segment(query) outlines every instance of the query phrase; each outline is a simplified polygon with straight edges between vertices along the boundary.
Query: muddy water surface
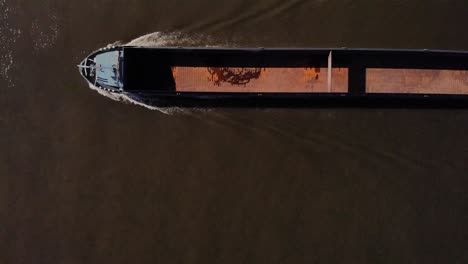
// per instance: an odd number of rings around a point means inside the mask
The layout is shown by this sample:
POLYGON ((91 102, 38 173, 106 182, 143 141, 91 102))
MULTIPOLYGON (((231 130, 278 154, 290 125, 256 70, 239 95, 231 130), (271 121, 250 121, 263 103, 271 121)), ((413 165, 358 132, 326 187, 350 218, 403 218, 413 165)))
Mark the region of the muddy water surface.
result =
POLYGON ((66 1, 0 0, 0 236, 0 263, 393 263, 467 263, 468 171, 468 110, 440 109, 169 109, 170 115, 142 107, 110 100, 88 88, 80 77, 75 65, 91 51, 116 41, 164 45, 262 47, 356 47, 468 49, 468 36, 466 32, 468 5, 466 1, 346 1, 326 0, 304 1, 201 1, 96 0, 66 1))

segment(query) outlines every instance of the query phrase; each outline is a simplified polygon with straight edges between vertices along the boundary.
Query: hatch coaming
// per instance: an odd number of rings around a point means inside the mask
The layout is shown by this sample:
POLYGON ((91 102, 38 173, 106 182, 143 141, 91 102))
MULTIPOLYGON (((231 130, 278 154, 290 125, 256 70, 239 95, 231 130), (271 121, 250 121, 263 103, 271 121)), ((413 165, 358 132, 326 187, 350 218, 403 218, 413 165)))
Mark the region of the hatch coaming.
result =
POLYGON ((160 94, 207 93, 212 94, 269 94, 300 94, 304 93, 320 94, 327 93, 361 95, 372 93, 401 94, 468 94, 468 64, 466 60, 468 52, 431 51, 335 49, 203 49, 167 48, 113 47, 100 50, 90 56, 95 65, 94 70, 95 76, 90 82, 103 89, 115 92, 150 92, 160 94))
POLYGON ((468 53, 456 51, 402 50, 346 49, 233 49, 201 48, 154 48, 126 47, 125 91, 151 91, 157 93, 173 93, 178 95, 185 93, 211 93, 215 94, 228 93, 262 94, 271 93, 324 93, 347 94, 363 96, 372 93, 399 94, 421 94, 425 95, 446 94, 468 95, 468 53))

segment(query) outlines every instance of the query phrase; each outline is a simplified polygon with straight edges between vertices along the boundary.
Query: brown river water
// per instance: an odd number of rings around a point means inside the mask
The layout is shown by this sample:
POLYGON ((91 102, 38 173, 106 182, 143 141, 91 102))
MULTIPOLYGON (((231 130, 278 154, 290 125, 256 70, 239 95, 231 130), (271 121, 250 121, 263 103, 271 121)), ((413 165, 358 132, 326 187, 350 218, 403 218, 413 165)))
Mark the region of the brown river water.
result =
POLYGON ((468 1, 396 0, 392 1, 336 0, 181 1, 117 0, 0 0, 0 263, 406 263, 468 263, 468 109, 391 109, 367 108, 255 109, 151 109, 109 99, 88 88, 76 69, 76 64, 90 52, 111 43, 135 41, 150 45, 264 47, 340 47, 468 49, 468 1))

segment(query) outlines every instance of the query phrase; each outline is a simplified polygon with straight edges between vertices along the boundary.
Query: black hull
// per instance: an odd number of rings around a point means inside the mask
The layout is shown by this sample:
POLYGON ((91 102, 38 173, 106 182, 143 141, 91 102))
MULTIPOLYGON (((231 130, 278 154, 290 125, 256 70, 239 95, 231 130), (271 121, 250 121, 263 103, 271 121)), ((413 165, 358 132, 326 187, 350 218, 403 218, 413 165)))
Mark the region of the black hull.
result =
POLYGON ((423 108, 438 109, 442 108, 451 109, 468 109, 468 95, 444 95, 386 94, 366 94, 362 95, 340 94, 312 94, 308 93, 294 94, 286 94, 282 93, 274 94, 234 94, 216 93, 208 94, 192 93, 166 94, 138 92, 125 93, 134 100, 151 106, 160 107, 181 107, 214 108, 224 107, 235 108, 358 108, 362 107, 367 108, 423 108))

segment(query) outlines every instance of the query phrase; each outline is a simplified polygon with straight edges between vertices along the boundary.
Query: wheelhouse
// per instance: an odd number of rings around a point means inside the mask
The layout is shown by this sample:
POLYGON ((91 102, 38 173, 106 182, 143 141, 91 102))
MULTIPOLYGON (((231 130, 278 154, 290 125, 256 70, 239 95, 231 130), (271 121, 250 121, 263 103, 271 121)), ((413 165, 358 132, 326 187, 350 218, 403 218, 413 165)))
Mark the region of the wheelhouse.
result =
POLYGON ((81 75, 87 80, 90 85, 112 92, 123 92, 123 49, 101 49, 84 59, 78 66, 81 75))

